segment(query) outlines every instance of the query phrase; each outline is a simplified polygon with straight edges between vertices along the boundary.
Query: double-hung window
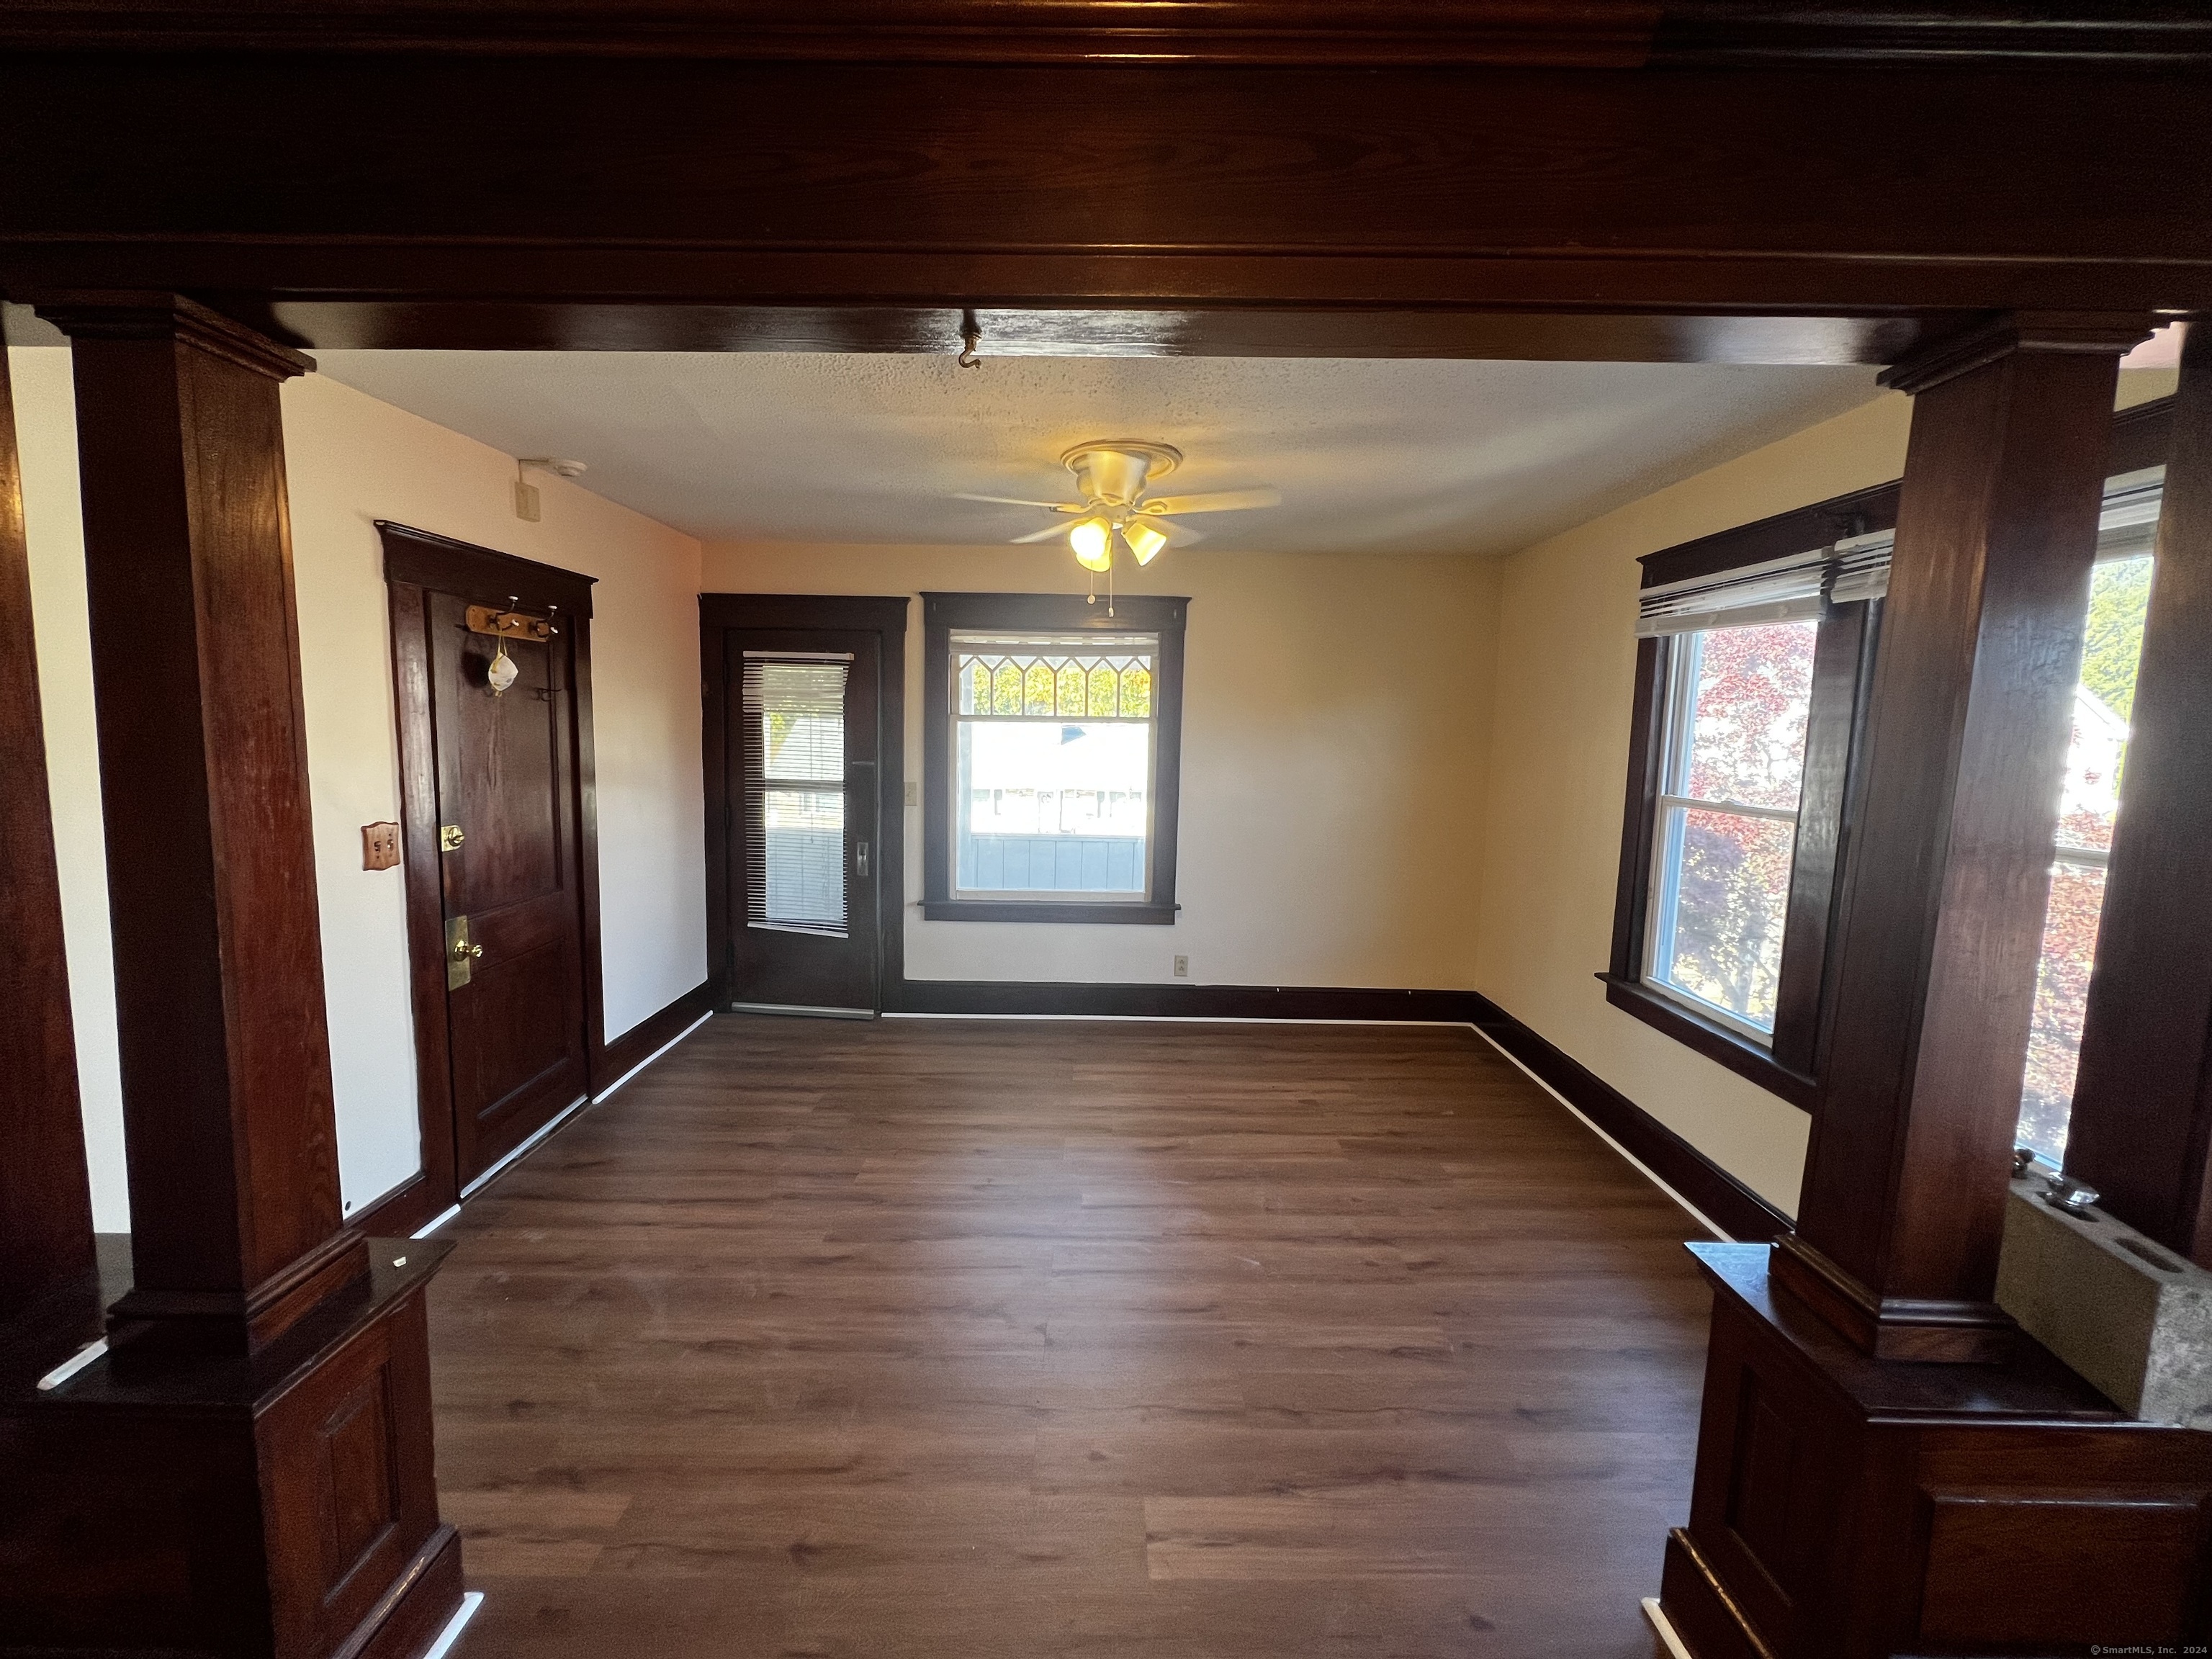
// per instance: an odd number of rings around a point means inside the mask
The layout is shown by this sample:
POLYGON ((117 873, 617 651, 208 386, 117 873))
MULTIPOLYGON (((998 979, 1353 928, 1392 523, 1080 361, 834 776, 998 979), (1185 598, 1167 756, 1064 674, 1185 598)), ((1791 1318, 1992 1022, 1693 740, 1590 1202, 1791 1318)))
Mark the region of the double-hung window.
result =
POLYGON ((1818 622, 1808 619, 1703 629, 1675 635, 1668 648, 1665 713, 1643 974, 1644 982, 1734 1032, 1765 1046, 1773 1042, 1803 779, 1818 622))
MULTIPOLYGON (((1826 1011, 1831 929, 1852 814, 1856 739, 1875 652, 1899 495, 1893 483, 1648 556, 1639 599, 1639 678, 1608 1000, 1798 1104, 1814 1104, 1826 1011)), ((2115 461, 2133 469, 2107 480, 2053 861, 2018 1137, 2054 1164, 2063 1156, 2101 917, 2106 863, 2119 810, 2131 703, 2153 574, 2153 547, 2162 493, 2165 426, 2160 410, 2145 407, 2115 422, 2115 461)))
POLYGON ((933 712, 925 742, 925 915, 936 920, 1171 922, 1183 600, 1120 598, 1109 608, 1059 595, 925 594, 925 661, 933 712))
POLYGON ((1608 1000, 1790 1099, 1809 1104, 1814 1091, 1838 857, 1845 839, 1854 739, 1888 572, 1894 487, 1825 504, 1650 556, 1639 599, 1640 686, 1608 1000))

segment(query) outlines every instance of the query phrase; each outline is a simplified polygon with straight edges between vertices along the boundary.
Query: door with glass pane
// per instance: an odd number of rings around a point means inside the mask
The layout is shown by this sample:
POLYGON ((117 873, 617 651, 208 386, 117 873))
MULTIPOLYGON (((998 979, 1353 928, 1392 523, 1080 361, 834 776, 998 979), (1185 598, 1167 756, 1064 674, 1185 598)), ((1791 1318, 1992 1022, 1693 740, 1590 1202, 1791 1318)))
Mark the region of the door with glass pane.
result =
POLYGON ((733 1006, 823 1012, 872 1014, 878 1004, 878 860, 876 846, 879 681, 878 635, 871 632, 810 630, 736 630, 729 637, 727 763, 733 833, 728 837, 732 994, 733 1006))

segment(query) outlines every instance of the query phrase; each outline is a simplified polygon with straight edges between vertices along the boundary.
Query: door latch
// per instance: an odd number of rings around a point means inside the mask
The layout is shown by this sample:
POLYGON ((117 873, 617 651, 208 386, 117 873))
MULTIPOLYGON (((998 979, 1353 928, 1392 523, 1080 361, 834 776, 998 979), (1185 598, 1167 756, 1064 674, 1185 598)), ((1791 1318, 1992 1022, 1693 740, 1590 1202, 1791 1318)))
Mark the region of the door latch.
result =
POLYGON ((473 963, 483 956, 483 947, 470 940, 470 919, 466 915, 447 918, 446 927, 447 988, 449 991, 468 985, 471 981, 473 963))
POLYGON ((447 852, 457 849, 462 846, 465 838, 465 832, 460 826, 453 824, 444 824, 440 827, 439 843, 441 850, 447 852))
POLYGON ((862 878, 866 878, 869 869, 869 843, 863 841, 856 843, 855 866, 857 874, 862 878))

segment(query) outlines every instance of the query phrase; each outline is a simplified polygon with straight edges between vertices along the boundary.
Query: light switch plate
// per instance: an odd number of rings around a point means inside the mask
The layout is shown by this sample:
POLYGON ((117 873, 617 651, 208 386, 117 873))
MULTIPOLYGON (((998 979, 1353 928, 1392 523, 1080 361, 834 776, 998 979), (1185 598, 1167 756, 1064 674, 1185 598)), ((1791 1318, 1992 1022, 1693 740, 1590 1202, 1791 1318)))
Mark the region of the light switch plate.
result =
POLYGON ((386 822, 362 825, 363 870, 378 871, 397 867, 400 862, 399 826, 395 823, 386 822))

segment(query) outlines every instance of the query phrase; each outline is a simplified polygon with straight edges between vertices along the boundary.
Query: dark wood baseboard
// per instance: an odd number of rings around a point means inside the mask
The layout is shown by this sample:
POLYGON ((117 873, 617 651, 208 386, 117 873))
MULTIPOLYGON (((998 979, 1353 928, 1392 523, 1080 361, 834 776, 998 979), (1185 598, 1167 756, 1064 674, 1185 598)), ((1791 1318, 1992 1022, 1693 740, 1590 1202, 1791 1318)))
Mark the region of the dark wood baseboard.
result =
POLYGON ((887 988, 885 1012, 924 1014, 1091 1016, 1168 1018, 1411 1021, 1473 1024, 1487 1001, 1468 991, 1339 988, 908 980, 887 988))
POLYGON ((1627 1097, 1481 994, 1469 990, 907 980, 888 987, 884 1012, 912 1014, 1087 1016, 1164 1018, 1410 1021, 1473 1024, 1557 1092, 1734 1239, 1764 1243, 1792 1230, 1790 1219, 1627 1097))
POLYGON ((419 1171, 398 1186, 346 1218, 348 1222, 365 1237, 377 1238, 407 1238, 449 1206, 439 1202, 428 1174, 419 1171))
MULTIPOLYGON (((589 1068, 591 1090, 594 1098, 715 1006, 716 990, 712 980, 702 982, 595 1052, 589 1068)), ((349 1224, 369 1237, 408 1237, 451 1206, 452 1198, 441 1198, 428 1174, 420 1171, 347 1218, 349 1224)))
POLYGON ((716 988, 713 980, 705 981, 618 1036, 603 1045, 593 1056, 589 1070, 592 1094, 596 1097, 715 1006, 716 988))
POLYGON ((1763 1243, 1794 1230, 1791 1219, 1613 1086, 1493 1003, 1480 998, 1486 1012, 1474 1022, 1486 1035, 1577 1109, 1734 1240, 1763 1243))

